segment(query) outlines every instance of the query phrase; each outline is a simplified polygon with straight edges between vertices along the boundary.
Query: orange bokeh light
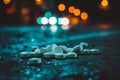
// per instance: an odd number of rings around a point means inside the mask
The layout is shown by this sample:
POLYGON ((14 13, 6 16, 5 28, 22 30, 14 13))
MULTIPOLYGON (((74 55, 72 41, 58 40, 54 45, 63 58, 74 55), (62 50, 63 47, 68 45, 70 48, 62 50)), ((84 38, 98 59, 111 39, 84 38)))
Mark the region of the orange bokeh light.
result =
POLYGON ((74 17, 70 19, 70 25, 72 25, 73 26, 78 24, 79 22, 79 18, 78 17, 74 17))
POLYGON ((87 20, 88 18, 88 14, 86 12, 82 12, 80 17, 81 17, 82 20, 87 20))
POLYGON ((81 12, 79 9, 75 9, 74 11, 74 15, 77 16, 79 16, 81 12))
POLYGON ((42 5, 43 4, 43 0, 35 0, 35 4, 38 5, 42 5))
POLYGON ((74 13, 75 7, 74 6, 70 6, 68 9, 69 13, 74 13))
POLYGON ((10 0, 3 0, 4 5, 5 4, 8 4, 12 1, 10 0))
POLYGON ((64 11, 66 7, 65 6, 64 4, 59 4, 58 7, 59 12, 60 11, 64 11))

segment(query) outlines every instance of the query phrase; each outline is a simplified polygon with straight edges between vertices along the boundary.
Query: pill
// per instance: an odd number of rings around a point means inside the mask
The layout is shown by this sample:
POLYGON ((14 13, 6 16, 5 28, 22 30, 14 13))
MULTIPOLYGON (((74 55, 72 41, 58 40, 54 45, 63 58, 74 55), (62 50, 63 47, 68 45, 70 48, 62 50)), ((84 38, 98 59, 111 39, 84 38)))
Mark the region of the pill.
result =
POLYGON ((61 45, 59 46, 63 49, 63 53, 66 53, 71 52, 70 49, 69 49, 65 46, 61 45))
POLYGON ((65 59, 66 58, 66 54, 62 53, 55 53, 55 58, 58 59, 65 59))
POLYGON ((84 46, 88 46, 88 43, 84 42, 81 42, 80 45, 84 46))
POLYGON ((43 55, 44 54, 38 51, 33 51, 35 52, 31 52, 33 58, 34 57, 42 57, 43 55))
POLYGON ((82 52, 82 54, 90 54, 91 53, 91 49, 84 49, 82 52))
POLYGON ((99 49, 91 49, 91 53, 94 54, 99 54, 100 53, 99 49))
POLYGON ((55 44, 50 45, 46 46, 47 53, 48 52, 52 52, 54 50, 56 50, 54 49, 58 46, 55 44))
POLYGON ((63 47, 57 46, 53 52, 58 53, 63 53, 64 52, 62 48, 63 47))
POLYGON ((81 46, 79 45, 77 45, 73 47, 73 52, 80 53, 81 53, 81 46))
POLYGON ((30 58, 32 54, 29 52, 20 52, 19 56, 20 54, 20 58, 30 58))
POLYGON ((41 64, 42 60, 41 62, 41 58, 32 58, 28 59, 28 64, 33 65, 41 64))
POLYGON ((42 53, 48 52, 47 51, 45 47, 41 47, 40 50, 41 54, 42 53))
POLYGON ((73 52, 70 52, 66 54, 66 58, 77 58, 77 53, 73 52))
POLYGON ((46 58, 55 58, 55 53, 53 52, 45 52, 47 53, 43 53, 43 57, 46 58))

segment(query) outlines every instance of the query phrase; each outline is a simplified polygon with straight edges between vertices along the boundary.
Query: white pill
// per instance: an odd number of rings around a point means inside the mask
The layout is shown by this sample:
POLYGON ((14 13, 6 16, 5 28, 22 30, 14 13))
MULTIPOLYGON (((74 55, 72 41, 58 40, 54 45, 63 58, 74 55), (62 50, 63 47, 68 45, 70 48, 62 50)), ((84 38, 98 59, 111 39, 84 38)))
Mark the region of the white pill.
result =
POLYGON ((29 59, 28 60, 28 64, 34 65, 39 64, 41 64, 42 60, 41 62, 41 58, 31 58, 29 59))
POLYGON ((90 54, 91 52, 91 50, 89 49, 84 49, 82 52, 82 54, 90 54))
POLYGON ((55 44, 51 44, 53 45, 47 45, 46 48, 47 52, 52 52, 54 50, 56 50, 54 49, 58 46, 55 44))
POLYGON ((100 53, 99 49, 91 49, 91 53, 94 54, 99 54, 100 53))
POLYGON ((48 52, 47 51, 45 47, 41 47, 40 50, 41 54, 42 53, 48 52))
POLYGON ((62 53, 55 53, 55 58, 58 59, 65 59, 66 58, 66 54, 62 53))
POLYGON ((63 47, 57 46, 53 52, 58 53, 63 53, 64 52, 62 48, 63 47))
POLYGON ((32 56, 33 57, 42 57, 43 55, 43 53, 39 52, 31 52, 32 56))
POLYGON ((65 46, 61 45, 58 47, 61 47, 63 49, 63 53, 66 53, 71 52, 71 49, 69 49, 65 46))
POLYGON ((47 53, 43 53, 43 57, 46 58, 55 58, 55 53, 53 52, 45 52, 47 53))
POLYGON ((21 58, 30 58, 32 54, 29 52, 20 52, 20 54, 19 54, 21 58))
POLYGON ((80 45, 84 46, 88 46, 88 43, 84 42, 81 42, 80 45))
POLYGON ((77 45, 73 47, 73 52, 80 53, 81 52, 80 47, 81 46, 77 45))
POLYGON ((70 52, 66 54, 66 58, 77 58, 77 53, 73 52, 70 52))

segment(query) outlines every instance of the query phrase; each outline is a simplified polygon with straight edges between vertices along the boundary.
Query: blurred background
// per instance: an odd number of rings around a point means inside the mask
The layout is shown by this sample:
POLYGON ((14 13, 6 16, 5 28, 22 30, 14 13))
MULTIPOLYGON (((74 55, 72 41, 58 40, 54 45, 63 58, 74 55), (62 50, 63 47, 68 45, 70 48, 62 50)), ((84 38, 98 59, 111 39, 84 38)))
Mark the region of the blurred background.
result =
POLYGON ((5 25, 70 25, 68 26, 84 25, 88 26, 95 25, 102 25, 103 27, 108 26, 112 25, 110 24, 119 25, 120 19, 120 12, 119 7, 120 9, 119 1, 117 0, 0 0, 0 26, 5 25))

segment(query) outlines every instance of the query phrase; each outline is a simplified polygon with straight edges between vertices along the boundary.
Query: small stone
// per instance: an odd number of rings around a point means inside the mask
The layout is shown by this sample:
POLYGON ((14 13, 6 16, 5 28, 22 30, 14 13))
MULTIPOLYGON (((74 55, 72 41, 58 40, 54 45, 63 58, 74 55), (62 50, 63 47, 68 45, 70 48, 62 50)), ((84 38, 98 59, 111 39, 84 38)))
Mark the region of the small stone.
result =
POLYGON ((43 53, 43 57, 46 58, 54 58, 55 57, 55 53, 53 52, 45 52, 47 53, 43 53))
POLYGON ((77 53, 73 52, 70 52, 66 54, 66 58, 77 58, 77 53))
POLYGON ((29 58, 33 55, 29 52, 20 52, 19 56, 20 54, 20 58, 29 58))
POLYGON ((41 62, 41 58, 31 58, 28 60, 28 64, 33 65, 37 65, 41 64, 42 60, 41 62))
POLYGON ((56 53, 55 56, 56 59, 65 59, 66 58, 66 54, 62 53, 56 53))

